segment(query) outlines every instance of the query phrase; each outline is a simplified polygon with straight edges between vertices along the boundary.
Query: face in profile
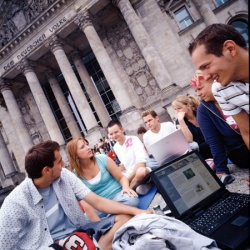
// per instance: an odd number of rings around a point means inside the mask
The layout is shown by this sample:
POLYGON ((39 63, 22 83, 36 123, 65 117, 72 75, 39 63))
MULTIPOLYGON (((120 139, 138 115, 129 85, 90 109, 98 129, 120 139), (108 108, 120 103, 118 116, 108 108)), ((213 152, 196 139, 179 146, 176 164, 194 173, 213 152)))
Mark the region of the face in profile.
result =
POLYGON ((192 86, 196 93, 198 97, 206 102, 213 101, 215 101, 215 99, 212 92, 212 81, 205 81, 204 79, 200 79, 200 83, 199 86, 192 86))
POLYGON ((190 109, 191 105, 189 104, 187 104, 187 105, 180 102, 175 101, 175 104, 173 106, 174 109, 177 114, 180 112, 184 112, 186 114, 190 109))
POLYGON ((233 56, 232 55, 230 48, 224 45, 223 48, 222 52, 222 56, 218 57, 213 54, 207 54, 204 45, 200 45, 196 47, 191 56, 194 63, 197 69, 201 70, 205 80, 215 80, 221 84, 223 86, 224 86, 228 85, 231 81, 236 80, 235 71, 236 71, 237 63, 233 56))
POLYGON ((155 118, 151 115, 150 114, 148 115, 144 117, 143 116, 143 120, 147 128, 148 128, 151 130, 157 129, 155 128, 158 126, 159 122, 159 118, 157 115, 155 118))
POLYGON ((64 165, 65 164, 59 151, 55 151, 55 160, 52 168, 50 168, 51 172, 50 173, 52 179, 54 180, 60 177, 62 169, 64 165))

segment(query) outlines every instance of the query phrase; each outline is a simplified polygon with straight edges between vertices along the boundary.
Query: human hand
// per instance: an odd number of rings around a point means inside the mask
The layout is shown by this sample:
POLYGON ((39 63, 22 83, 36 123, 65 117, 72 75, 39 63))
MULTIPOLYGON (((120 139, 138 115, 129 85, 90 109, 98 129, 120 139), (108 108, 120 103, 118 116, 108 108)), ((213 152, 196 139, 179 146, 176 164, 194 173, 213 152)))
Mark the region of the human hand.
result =
POLYGON ((177 113, 177 115, 178 121, 183 120, 184 120, 185 114, 185 112, 181 111, 177 113))
POLYGON ((136 209, 139 211, 134 215, 145 214, 153 214, 153 211, 148 210, 136 209))
POLYGON ((137 193, 132 189, 130 188, 123 188, 121 191, 121 195, 124 195, 122 194, 127 193, 128 195, 132 195, 131 194, 136 197, 138 197, 137 193))

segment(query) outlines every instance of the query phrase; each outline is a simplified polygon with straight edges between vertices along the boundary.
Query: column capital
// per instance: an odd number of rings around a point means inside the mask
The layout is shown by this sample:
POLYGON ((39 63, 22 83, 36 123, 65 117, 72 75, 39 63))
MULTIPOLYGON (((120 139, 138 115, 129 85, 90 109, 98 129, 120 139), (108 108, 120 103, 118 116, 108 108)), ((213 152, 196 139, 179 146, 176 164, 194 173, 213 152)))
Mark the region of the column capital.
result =
POLYGON ((55 76, 52 69, 49 67, 48 66, 44 72, 45 77, 49 82, 50 79, 54 79, 55 77, 55 76))
POLYGON ((58 37, 58 36, 54 35, 50 37, 46 45, 46 46, 50 48, 51 51, 54 55, 54 52, 58 49, 63 49, 64 42, 58 37))
POLYGON ((26 75, 26 73, 30 72, 34 72, 34 66, 33 68, 34 64, 31 61, 25 58, 23 58, 19 63, 17 66, 18 69, 25 75, 26 75))
POLYGON ((12 90, 12 84, 4 78, 1 78, 0 76, 0 91, 1 93, 6 90, 12 90))
POLYGON ((77 60, 81 60, 81 57, 79 51, 76 49, 75 49, 71 51, 69 57, 70 61, 74 63, 74 65, 77 60))
POLYGON ((87 26, 93 26, 94 20, 91 14, 87 11, 81 13, 79 13, 76 18, 75 22, 80 28, 80 29, 84 30, 87 26))

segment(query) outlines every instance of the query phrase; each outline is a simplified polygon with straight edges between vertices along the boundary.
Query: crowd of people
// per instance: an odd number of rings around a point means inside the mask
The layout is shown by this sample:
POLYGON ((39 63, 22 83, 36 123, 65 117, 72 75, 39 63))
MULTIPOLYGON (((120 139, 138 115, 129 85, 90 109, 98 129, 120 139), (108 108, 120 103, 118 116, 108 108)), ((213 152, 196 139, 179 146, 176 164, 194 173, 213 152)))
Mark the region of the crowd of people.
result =
MULTIPOLYGON (((60 152, 60 147, 58 143, 53 141, 42 142, 32 147, 25 156, 25 167, 28 177, 7 196, 0 211, 0 249, 44 249, 48 246, 52 249, 58 249, 57 241, 69 237, 76 230, 91 228, 95 230, 94 237, 102 249, 108 250, 112 248, 112 242, 115 232, 131 218, 136 215, 144 213, 149 215, 152 211, 138 209, 138 195, 145 195, 153 185, 149 172, 159 167, 153 156, 148 154, 147 147, 180 128, 191 148, 199 151, 203 158, 213 160, 216 174, 225 185, 233 182, 234 178, 230 173, 227 165, 228 159, 241 168, 249 168, 249 61, 248 50, 244 38, 232 26, 221 24, 212 24, 200 33, 190 46, 188 50, 197 69, 190 83, 198 96, 184 95, 177 96, 172 104, 177 116, 175 122, 160 122, 157 113, 153 110, 147 110, 142 113, 142 118, 146 127, 139 127, 137 132, 141 137, 141 141, 137 136, 125 134, 125 129, 119 120, 111 120, 106 128, 110 138, 101 138, 92 150, 86 138, 75 138, 68 142, 67 151, 69 162, 69 169, 63 168, 64 164, 60 152)), ((249 177, 246 182, 249 186, 249 177)))

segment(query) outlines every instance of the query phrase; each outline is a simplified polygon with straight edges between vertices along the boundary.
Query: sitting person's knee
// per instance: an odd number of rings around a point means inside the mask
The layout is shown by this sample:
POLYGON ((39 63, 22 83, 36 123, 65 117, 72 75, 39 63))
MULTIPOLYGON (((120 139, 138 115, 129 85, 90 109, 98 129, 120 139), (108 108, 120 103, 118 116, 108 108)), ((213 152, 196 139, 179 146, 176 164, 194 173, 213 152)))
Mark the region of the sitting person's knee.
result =
POLYGON ((143 179, 149 174, 149 170, 148 169, 144 167, 141 167, 137 169, 136 173, 136 177, 138 180, 142 180, 143 179))

